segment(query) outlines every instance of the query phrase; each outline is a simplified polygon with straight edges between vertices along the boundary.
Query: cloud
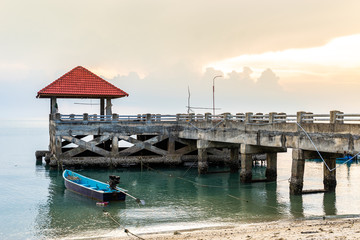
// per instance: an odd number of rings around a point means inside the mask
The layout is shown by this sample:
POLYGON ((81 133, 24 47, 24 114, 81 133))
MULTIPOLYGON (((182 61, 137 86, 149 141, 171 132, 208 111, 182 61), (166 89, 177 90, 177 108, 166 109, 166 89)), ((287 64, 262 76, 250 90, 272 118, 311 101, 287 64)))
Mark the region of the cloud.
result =
POLYGON ((250 65, 259 73, 261 69, 270 68, 277 72, 283 76, 294 75, 309 73, 315 75, 320 75, 329 71, 333 72, 339 69, 352 69, 360 67, 360 62, 358 58, 360 54, 360 34, 342 37, 334 39, 322 46, 309 48, 295 49, 290 49, 274 52, 266 52, 259 54, 244 55, 208 64, 206 67, 211 67, 226 72, 230 72, 243 66, 250 65))

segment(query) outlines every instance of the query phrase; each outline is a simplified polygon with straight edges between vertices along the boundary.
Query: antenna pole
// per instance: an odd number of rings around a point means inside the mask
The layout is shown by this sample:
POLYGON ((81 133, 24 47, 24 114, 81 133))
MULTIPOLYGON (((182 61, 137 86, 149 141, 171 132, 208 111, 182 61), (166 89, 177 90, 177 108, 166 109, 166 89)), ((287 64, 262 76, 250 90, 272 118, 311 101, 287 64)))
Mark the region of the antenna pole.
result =
POLYGON ((215 79, 219 77, 222 77, 222 75, 217 75, 219 76, 215 76, 213 79, 213 115, 215 115, 215 85, 214 82, 215 84, 215 79))

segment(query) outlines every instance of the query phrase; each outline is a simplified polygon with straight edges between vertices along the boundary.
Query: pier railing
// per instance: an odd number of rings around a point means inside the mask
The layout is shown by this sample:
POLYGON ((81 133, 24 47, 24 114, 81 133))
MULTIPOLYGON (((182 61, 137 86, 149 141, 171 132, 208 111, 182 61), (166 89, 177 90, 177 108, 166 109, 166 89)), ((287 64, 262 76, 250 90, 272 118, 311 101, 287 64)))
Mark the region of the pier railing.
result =
POLYGON ((109 115, 98 115, 96 114, 90 115, 86 113, 81 115, 69 114, 56 114, 50 115, 50 119, 55 121, 67 123, 86 122, 98 122, 102 123, 109 122, 113 123, 120 122, 189 122, 214 121, 212 122, 227 121, 244 122, 248 124, 262 124, 285 123, 340 123, 351 123, 355 124, 360 122, 360 114, 345 114, 339 111, 331 111, 330 114, 316 114, 304 112, 297 112, 297 114, 289 115, 285 113, 278 113, 272 112, 268 114, 258 113, 254 114, 250 112, 233 114, 229 113, 225 113, 218 115, 212 115, 211 113, 199 114, 180 114, 172 115, 152 114, 122 115, 115 114, 109 115))

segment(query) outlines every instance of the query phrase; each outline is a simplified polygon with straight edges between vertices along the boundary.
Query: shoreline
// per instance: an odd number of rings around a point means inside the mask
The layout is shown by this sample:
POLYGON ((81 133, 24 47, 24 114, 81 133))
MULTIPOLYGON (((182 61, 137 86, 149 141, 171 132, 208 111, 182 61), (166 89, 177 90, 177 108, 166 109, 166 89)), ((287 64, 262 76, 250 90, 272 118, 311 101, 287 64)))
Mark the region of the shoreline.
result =
POLYGON ((130 235, 126 236, 97 238, 97 239, 116 240, 137 239, 136 236, 148 240, 156 240, 154 239, 164 240, 168 239, 173 240, 198 240, 202 239, 204 240, 227 239, 231 240, 244 239, 275 239, 279 240, 288 239, 360 239, 360 216, 354 217, 328 217, 324 219, 305 219, 283 220, 268 222, 241 224, 236 224, 236 223, 223 226, 199 228, 172 231, 156 232, 151 233, 130 235))

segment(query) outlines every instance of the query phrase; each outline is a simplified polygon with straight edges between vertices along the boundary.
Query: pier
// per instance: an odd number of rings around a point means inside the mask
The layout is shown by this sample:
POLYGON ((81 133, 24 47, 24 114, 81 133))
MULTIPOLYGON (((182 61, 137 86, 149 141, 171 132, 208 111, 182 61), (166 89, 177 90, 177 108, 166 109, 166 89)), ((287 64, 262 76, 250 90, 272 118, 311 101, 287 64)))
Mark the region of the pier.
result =
POLYGON ((290 184, 290 194, 297 194, 330 191, 334 191, 336 186, 336 158, 347 154, 356 155, 360 149, 360 114, 345 114, 339 111, 332 111, 328 114, 316 114, 300 111, 293 115, 271 112, 267 114, 259 113, 225 113, 218 115, 210 114, 184 114, 168 115, 154 114, 120 115, 112 112, 112 99, 127 97, 127 93, 102 79, 84 68, 78 66, 38 92, 37 98, 50 98, 49 132, 50 138, 49 151, 37 151, 36 157, 39 162, 45 155, 45 161, 52 167, 99 167, 114 168, 145 164, 178 165, 197 165, 199 174, 207 174, 209 164, 218 163, 228 165, 230 173, 240 171, 240 181, 244 183, 256 182, 252 178, 253 157, 262 154, 266 163, 266 178, 258 181, 277 181, 277 153, 286 152, 288 148, 292 148, 292 166, 290 184), (83 98, 98 99, 100 104, 100 114, 62 114, 58 112, 57 98, 83 98), (323 179, 324 189, 303 192, 303 184, 305 159, 320 158, 324 161, 323 179))
POLYGON ((118 167, 139 164, 160 164, 177 165, 197 161, 198 173, 203 174, 207 173, 209 162, 217 162, 222 161, 229 166, 230 171, 240 171, 240 181, 247 183, 252 182, 252 166, 254 154, 266 153, 266 181, 275 181, 277 177, 277 152, 286 152, 288 148, 292 148, 292 166, 290 184, 290 190, 292 194, 302 194, 305 159, 319 158, 319 152, 327 165, 324 169, 324 191, 334 191, 336 186, 336 173, 335 164, 336 158, 348 154, 356 154, 360 148, 360 124, 355 123, 360 120, 360 114, 345 114, 338 111, 331 111, 330 114, 316 114, 299 112, 295 115, 279 114, 275 113, 265 114, 240 113, 233 115, 229 113, 214 116, 210 114, 201 115, 188 114, 166 115, 155 114, 121 115, 116 114, 108 115, 61 115, 60 113, 50 114, 50 148, 47 159, 50 166, 55 167, 60 163, 67 166, 82 167, 118 167), (119 143, 124 141, 132 145, 127 147, 121 147, 119 143))

